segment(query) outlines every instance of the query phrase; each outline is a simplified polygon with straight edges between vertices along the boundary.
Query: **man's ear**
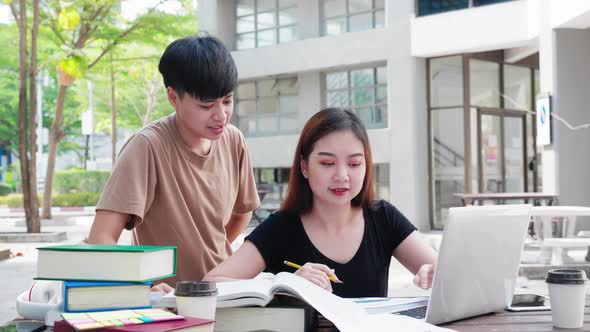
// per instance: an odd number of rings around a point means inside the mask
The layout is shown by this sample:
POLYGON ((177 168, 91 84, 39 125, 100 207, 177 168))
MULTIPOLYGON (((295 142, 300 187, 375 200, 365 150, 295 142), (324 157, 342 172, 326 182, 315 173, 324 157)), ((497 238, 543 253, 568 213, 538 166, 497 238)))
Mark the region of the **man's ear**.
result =
POLYGON ((308 161, 304 159, 301 159, 300 164, 300 168, 303 175, 307 180, 308 177, 308 161))
POLYGON ((175 109, 180 100, 180 98, 178 94, 172 87, 168 86, 166 89, 168 99, 171 104, 175 109))

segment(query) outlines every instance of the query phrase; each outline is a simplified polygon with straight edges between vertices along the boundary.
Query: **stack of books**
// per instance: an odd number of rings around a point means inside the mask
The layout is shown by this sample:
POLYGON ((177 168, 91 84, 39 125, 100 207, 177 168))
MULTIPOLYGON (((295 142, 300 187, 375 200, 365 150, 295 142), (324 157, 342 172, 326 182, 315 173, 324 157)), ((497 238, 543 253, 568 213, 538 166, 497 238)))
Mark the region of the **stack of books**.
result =
POLYGON ((139 246, 95 245, 82 244, 76 245, 51 246, 38 248, 37 279, 54 280, 63 280, 64 312, 80 312, 146 308, 150 308, 150 290, 152 281, 171 277, 176 275, 176 247, 170 246, 139 246))
POLYGON ((150 309, 150 290, 153 281, 168 278, 176 275, 176 246, 137 246, 80 244, 76 245, 51 246, 38 248, 37 279, 63 281, 63 298, 64 304, 62 316, 64 320, 55 322, 54 331, 59 332, 81 331, 89 329, 103 331, 205 331, 212 330, 212 321, 195 318, 178 316, 160 309, 150 309))

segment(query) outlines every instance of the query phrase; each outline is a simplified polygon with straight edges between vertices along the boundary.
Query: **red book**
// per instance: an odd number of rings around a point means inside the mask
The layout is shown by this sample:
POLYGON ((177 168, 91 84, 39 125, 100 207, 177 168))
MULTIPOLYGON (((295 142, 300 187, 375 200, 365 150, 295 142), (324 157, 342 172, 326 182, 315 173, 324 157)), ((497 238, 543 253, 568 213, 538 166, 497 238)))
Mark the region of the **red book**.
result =
MULTIPOLYGON (((172 331, 177 332, 204 332, 213 331, 213 321, 199 318, 186 317, 181 320, 173 320, 154 323, 149 323, 132 325, 108 327, 89 331, 96 332, 164 332, 172 331)), ((72 326, 62 320, 59 320, 54 322, 54 332, 77 332, 72 326)))

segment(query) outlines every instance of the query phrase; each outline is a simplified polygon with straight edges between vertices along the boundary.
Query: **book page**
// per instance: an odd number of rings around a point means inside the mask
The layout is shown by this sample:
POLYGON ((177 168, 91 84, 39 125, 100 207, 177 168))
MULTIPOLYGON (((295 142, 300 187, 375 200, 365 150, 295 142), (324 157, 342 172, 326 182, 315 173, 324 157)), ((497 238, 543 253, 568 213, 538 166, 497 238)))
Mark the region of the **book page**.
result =
POLYGON ((241 280, 216 283, 218 290, 217 307, 227 307, 251 305, 265 306, 270 301, 272 297, 269 293, 272 286, 273 280, 271 279, 249 279, 247 280, 241 280))
POLYGON ((397 330, 427 332, 450 331, 409 317, 388 314, 376 315, 369 315, 363 308, 352 301, 352 300, 339 297, 296 275, 291 273, 281 272, 275 278, 273 291, 287 289, 296 294, 321 313, 324 317, 332 322, 341 332, 368 331, 391 331, 393 327, 397 330))

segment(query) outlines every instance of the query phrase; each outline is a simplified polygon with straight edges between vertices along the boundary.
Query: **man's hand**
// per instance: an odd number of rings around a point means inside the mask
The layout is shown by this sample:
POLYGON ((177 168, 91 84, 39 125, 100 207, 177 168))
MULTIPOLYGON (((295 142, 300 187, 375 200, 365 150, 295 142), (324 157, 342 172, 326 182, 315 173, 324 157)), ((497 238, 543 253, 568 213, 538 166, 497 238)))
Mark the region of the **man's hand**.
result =
POLYGON ((165 283, 161 283, 152 287, 151 290, 153 292, 163 292, 166 294, 175 290, 175 288, 174 288, 169 285, 165 283))
POLYGON ((418 272, 414 277, 413 279, 413 283, 417 286, 423 289, 428 289, 432 287, 433 275, 435 269, 433 264, 425 264, 420 267, 420 268, 418 272))

